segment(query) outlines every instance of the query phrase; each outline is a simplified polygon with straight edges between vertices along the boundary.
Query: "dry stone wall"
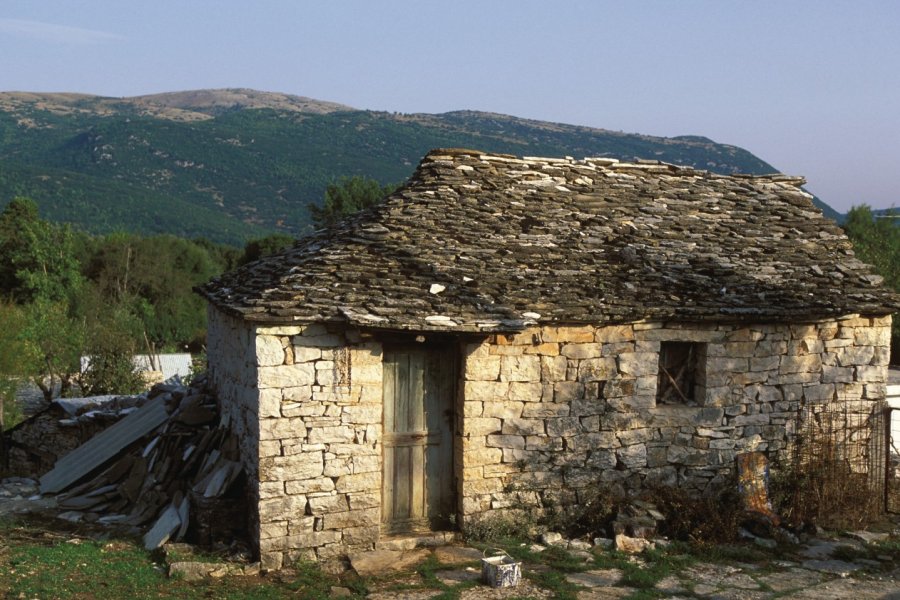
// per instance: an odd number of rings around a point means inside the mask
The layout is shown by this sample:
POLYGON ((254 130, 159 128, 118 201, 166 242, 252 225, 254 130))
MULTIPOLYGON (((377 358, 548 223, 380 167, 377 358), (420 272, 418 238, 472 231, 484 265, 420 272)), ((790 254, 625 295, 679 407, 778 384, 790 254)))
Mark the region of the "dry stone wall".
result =
POLYGON ((380 520, 381 468, 382 371, 381 344, 363 340, 357 331, 329 332, 323 325, 315 324, 303 326, 258 327, 249 332, 253 367, 244 371, 255 374, 252 388, 237 386, 234 422, 255 440, 242 446, 253 455, 258 510, 256 528, 263 569, 276 569, 296 559, 330 559, 356 547, 369 548, 377 540, 380 520))
MULTIPOLYGON (((891 318, 850 317, 845 319, 803 324, 725 325, 647 322, 601 327, 534 327, 514 335, 492 335, 464 341, 454 450, 459 512, 462 526, 492 513, 528 508, 539 511, 589 501, 598 490, 634 491, 651 484, 673 484, 701 491, 725 480, 739 452, 783 453, 794 435, 800 407, 837 401, 865 410, 884 398, 891 318), (656 405, 660 344, 673 341, 696 342, 701 357, 693 403, 656 405)), ((352 329, 331 330, 322 325, 254 327, 213 310, 210 314, 209 346, 210 374, 232 427, 242 438, 242 459, 250 479, 251 526, 264 569, 276 569, 299 558, 328 559, 373 546, 380 536, 382 465, 382 346, 373 337, 352 329)))
POLYGON ((723 481, 732 468, 736 454, 747 451, 783 452, 794 434, 800 405, 841 401, 864 408, 884 398, 890 336, 890 318, 851 317, 842 320, 798 325, 721 326, 702 324, 641 323, 603 327, 542 327, 511 336, 498 335, 466 347, 462 409, 462 488, 461 511, 465 523, 496 511, 525 508, 543 509, 588 502, 599 489, 629 492, 650 484, 678 485, 700 491, 723 481), (663 341, 697 342, 702 352, 694 404, 655 405, 660 346, 663 341))

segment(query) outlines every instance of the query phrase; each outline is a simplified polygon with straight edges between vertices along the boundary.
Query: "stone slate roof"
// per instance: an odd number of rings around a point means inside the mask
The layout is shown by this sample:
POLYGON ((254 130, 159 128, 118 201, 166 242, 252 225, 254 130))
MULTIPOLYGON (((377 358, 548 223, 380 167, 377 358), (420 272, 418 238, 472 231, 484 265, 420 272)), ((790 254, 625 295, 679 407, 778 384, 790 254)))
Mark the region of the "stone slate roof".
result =
POLYGON ((778 174, 764 176, 722 175, 650 161, 626 163, 604 158, 584 159, 519 158, 458 149, 430 151, 406 186, 377 206, 298 241, 292 248, 230 272, 197 290, 222 311, 259 323, 334 321, 385 329, 468 331, 512 331, 533 323, 613 323, 640 320, 793 321, 856 313, 886 315, 900 307, 899 298, 879 285, 882 279, 854 257, 850 242, 835 223, 823 217, 800 186, 805 180, 778 174))

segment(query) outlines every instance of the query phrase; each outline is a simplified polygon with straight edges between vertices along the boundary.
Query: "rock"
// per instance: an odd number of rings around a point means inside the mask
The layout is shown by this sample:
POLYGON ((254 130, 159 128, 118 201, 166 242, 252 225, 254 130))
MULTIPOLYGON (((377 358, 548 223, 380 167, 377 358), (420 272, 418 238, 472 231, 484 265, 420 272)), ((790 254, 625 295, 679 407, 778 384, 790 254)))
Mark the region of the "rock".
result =
POLYGON ((631 554, 636 554, 655 547, 652 541, 640 538, 633 538, 619 533, 615 538, 615 546, 617 550, 631 554))
POLYGON ((592 546, 589 542, 581 540, 570 540, 567 545, 567 549, 571 551, 591 551, 592 546))
POLYGON ((554 532, 546 532, 541 535, 540 540, 542 544, 547 545, 560 545, 564 542, 564 538, 560 533, 554 532))
POLYGON ((832 559, 830 560, 807 560, 802 563, 802 567, 805 569, 833 574, 843 578, 847 577, 854 572, 862 568, 861 565, 839 560, 832 559))
POLYGON ((598 537, 593 540, 594 545, 601 548, 608 549, 614 547, 615 543, 613 539, 601 537, 598 537))
POLYGON ((532 544, 528 547, 531 552, 538 553, 543 552, 546 548, 547 547, 539 544, 532 544))
POLYGON ((620 582, 623 576, 622 570, 616 569, 598 569, 577 573, 571 573, 566 576, 566 580, 571 583, 589 588, 613 586, 620 582))
POLYGON ((775 540, 767 538, 754 537, 754 544, 763 548, 772 549, 776 548, 778 544, 775 540))
POLYGON ((350 554, 349 558, 353 569, 362 577, 381 574, 390 571, 399 571, 412 566, 424 560, 431 552, 426 549, 415 549, 407 551, 387 550, 376 550, 350 554))
POLYGON ((340 586, 331 586, 329 594, 330 598, 339 598, 352 597, 354 593, 348 588, 340 586))
POLYGON ((889 538, 889 534, 885 533, 879 533, 864 531, 857 531, 853 532, 848 532, 846 535, 851 538, 861 541, 867 544, 884 541, 889 538))

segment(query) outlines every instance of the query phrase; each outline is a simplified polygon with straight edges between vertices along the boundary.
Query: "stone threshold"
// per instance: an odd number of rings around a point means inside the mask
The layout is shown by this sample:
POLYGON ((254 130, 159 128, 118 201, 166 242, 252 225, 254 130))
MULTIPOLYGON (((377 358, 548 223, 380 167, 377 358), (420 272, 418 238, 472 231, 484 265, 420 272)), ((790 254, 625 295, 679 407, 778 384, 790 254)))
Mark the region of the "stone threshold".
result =
POLYGON ((426 547, 435 547, 453 543, 460 539, 459 532, 453 531, 442 531, 438 532, 431 532, 416 534, 409 534, 393 535, 381 538, 375 545, 376 550, 393 550, 398 551, 426 547))

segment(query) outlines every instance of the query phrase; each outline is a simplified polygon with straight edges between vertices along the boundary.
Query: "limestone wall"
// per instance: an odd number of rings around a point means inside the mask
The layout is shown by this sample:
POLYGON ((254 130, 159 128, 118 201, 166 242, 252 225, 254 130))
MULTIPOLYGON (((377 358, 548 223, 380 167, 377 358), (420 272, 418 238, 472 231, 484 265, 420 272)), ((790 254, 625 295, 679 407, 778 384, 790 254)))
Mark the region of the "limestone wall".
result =
POLYGON ((647 323, 599 328, 585 327, 535 328, 513 336, 498 335, 467 346, 464 361, 464 398, 460 422, 463 448, 461 513, 465 522, 495 511, 525 507, 545 508, 590 500, 598 489, 635 490, 650 484, 672 484, 699 490, 722 480, 732 467, 736 453, 755 450, 779 453, 791 439, 801 403, 824 403, 837 400, 866 405, 884 398, 890 336, 890 317, 872 319, 855 317, 832 322, 800 325, 723 326, 647 323), (704 342, 695 404, 655 406, 660 344, 663 340, 704 342))
POLYGON ((319 324, 301 327, 258 328, 255 341, 259 394, 259 488, 260 550, 264 568, 275 569, 298 558, 325 559, 344 554, 351 548, 370 548, 379 536, 381 481, 382 368, 381 345, 363 340, 356 331, 331 333, 319 324))
MULTIPOLYGON (((463 342, 455 439, 455 478, 458 483, 458 513, 463 524, 496 511, 532 507, 538 510, 589 500, 599 489, 632 491, 651 484, 673 484, 701 491, 723 480, 733 467, 735 454, 746 451, 782 452, 793 436, 798 411, 802 405, 840 401, 865 408, 884 398, 891 318, 850 318, 818 324, 752 326, 644 323, 603 327, 536 327, 515 335, 493 335, 463 342), (657 405, 656 392, 661 342, 695 341, 702 355, 693 402, 657 405)), ((299 558, 329 559, 356 548, 370 548, 379 539, 382 472, 382 348, 376 337, 353 330, 330 330, 321 324, 254 328, 213 310, 210 314, 209 371, 232 427, 242 436, 242 456, 251 481, 251 506, 258 506, 252 526, 265 569, 276 569, 299 558)))
MULTIPOLYGON (((248 506, 255 506, 259 500, 258 479, 259 430, 259 393, 257 385, 258 372, 256 360, 254 328, 247 323, 229 316, 209 306, 208 312, 207 352, 209 381, 219 400, 221 415, 238 437, 241 448, 241 459, 247 478, 248 506)), ((258 543, 258 522, 252 510, 247 524, 253 543, 258 543)))

